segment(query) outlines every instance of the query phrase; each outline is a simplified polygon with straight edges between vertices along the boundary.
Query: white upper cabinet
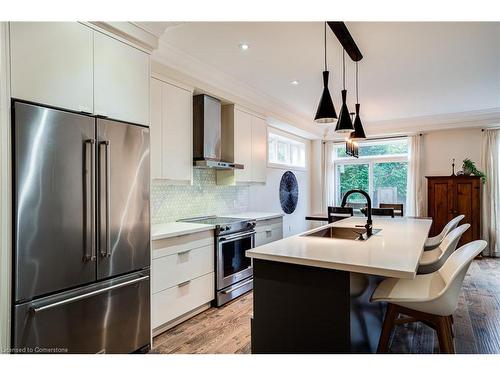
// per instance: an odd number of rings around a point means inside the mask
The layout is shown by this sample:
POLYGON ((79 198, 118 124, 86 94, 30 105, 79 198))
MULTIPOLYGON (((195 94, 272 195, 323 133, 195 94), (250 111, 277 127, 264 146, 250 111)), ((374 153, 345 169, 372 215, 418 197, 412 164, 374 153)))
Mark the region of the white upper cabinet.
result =
POLYGON ((76 111, 106 116, 115 119, 149 126, 149 82, 150 78, 149 55, 142 51, 80 23, 74 22, 11 22, 10 28, 11 70, 11 89, 13 98, 25 100, 76 111))
POLYGON ((83 112, 93 113, 93 30, 79 23, 73 22, 10 22, 11 69, 11 97, 83 112))
POLYGON ((192 147, 193 141, 192 112, 192 91, 152 77, 151 82, 151 175, 153 179, 161 179, 170 184, 192 184, 193 156, 192 147))
POLYGON ((94 111, 97 115, 101 115, 116 119, 145 125, 149 125, 149 81, 150 71, 148 54, 106 35, 96 31, 94 35, 94 111))
POLYGON ((162 82, 153 78, 150 85, 151 86, 150 103, 151 104, 150 111, 151 115, 150 132, 150 157, 151 179, 158 179, 162 178, 162 82))
POLYGON ((267 124, 265 120, 255 116, 252 116, 252 148, 251 152, 252 158, 251 170, 252 176, 252 181, 255 182, 265 183, 267 174, 267 124))
POLYGON ((251 113, 231 105, 225 105, 222 109, 222 159, 244 165, 244 169, 228 170, 222 170, 217 172, 217 183, 225 185, 228 184, 241 184, 262 183, 266 183, 267 167, 267 125, 265 120, 251 113))
POLYGON ((162 162, 162 174, 164 179, 181 183, 192 184, 193 155, 192 147, 193 143, 192 106, 193 101, 191 92, 173 85, 165 83, 162 88, 162 114, 163 118, 162 139, 163 155, 162 162))
POLYGON ((236 182, 250 182, 252 178, 252 115, 246 112, 236 109, 235 108, 234 119, 234 162, 240 164, 244 164, 244 169, 235 170, 235 178, 236 182))

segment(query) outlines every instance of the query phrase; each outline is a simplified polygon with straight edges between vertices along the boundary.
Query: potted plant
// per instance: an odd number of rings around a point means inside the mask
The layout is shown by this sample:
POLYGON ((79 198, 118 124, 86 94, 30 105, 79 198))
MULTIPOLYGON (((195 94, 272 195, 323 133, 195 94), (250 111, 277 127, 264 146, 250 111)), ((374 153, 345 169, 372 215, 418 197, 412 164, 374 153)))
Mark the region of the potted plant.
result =
POLYGON ((487 182, 486 181, 486 175, 482 172, 478 170, 474 162, 468 158, 463 161, 462 169, 464 175, 468 176, 472 175, 481 177, 483 183, 487 182))

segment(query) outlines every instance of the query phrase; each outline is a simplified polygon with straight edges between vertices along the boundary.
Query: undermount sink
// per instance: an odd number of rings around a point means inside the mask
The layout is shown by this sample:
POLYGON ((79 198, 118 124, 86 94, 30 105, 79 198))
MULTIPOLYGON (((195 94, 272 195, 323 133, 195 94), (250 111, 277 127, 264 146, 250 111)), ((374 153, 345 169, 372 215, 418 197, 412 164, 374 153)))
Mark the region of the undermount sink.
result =
MULTIPOLYGON (((306 236, 341 239, 363 241, 368 239, 366 235, 366 229, 363 227, 328 227, 303 235, 306 236)), ((375 234, 381 231, 381 229, 372 229, 372 233, 375 234)))

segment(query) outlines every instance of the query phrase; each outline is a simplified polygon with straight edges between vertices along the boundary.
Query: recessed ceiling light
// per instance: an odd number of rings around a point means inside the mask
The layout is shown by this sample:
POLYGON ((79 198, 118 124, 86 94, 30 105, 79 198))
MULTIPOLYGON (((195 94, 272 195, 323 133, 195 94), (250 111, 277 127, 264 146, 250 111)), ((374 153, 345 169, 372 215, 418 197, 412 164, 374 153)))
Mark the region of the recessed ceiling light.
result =
POLYGON ((244 50, 248 50, 249 46, 248 44, 244 43, 240 44, 240 49, 246 51, 244 50))
POLYGON ((293 85, 298 85, 299 83, 299 81, 297 80, 294 80, 290 81, 290 84, 293 85))

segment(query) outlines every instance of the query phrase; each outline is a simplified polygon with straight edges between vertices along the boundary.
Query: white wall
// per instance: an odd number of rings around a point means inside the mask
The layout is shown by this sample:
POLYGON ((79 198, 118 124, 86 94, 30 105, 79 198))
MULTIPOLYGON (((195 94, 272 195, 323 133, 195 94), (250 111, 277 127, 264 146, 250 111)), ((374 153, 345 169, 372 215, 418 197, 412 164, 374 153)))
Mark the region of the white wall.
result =
MULTIPOLYGON (((456 129, 452 130, 436 131, 424 134, 422 143, 423 159, 423 170, 424 176, 442 176, 451 175, 452 169, 452 159, 455 158, 455 172, 461 170, 463 160, 468 158, 475 162, 478 169, 482 170, 481 159, 482 130, 478 128, 472 129, 456 129)), ((424 214, 427 215, 427 179, 424 177, 424 199, 425 205, 424 214)))
POLYGON ((423 159, 424 168, 423 168, 425 176, 451 175, 452 167, 452 159, 455 158, 455 171, 460 170, 464 159, 469 158, 475 162, 479 169, 481 168, 481 146, 482 132, 480 128, 474 129, 462 129, 439 131, 435 131, 423 135, 423 149, 424 161, 423 159))
POLYGON ((307 170, 296 170, 267 167, 267 180, 265 185, 254 185, 250 186, 249 197, 249 211, 278 212, 284 213, 280 206, 279 194, 279 187, 282 175, 288 170, 291 170, 296 176, 299 186, 299 197, 296 209, 292 214, 285 214, 283 221, 283 236, 285 237, 299 233, 308 229, 308 224, 305 218, 310 212, 311 191, 310 186, 310 166, 311 162, 310 153, 311 148, 310 141, 307 141, 306 153, 307 157, 307 170))

